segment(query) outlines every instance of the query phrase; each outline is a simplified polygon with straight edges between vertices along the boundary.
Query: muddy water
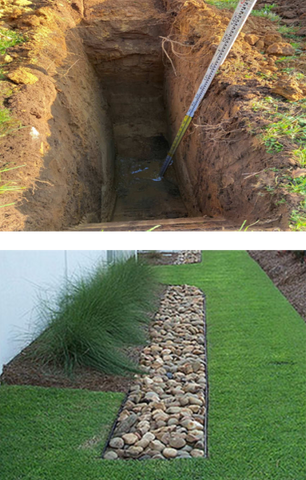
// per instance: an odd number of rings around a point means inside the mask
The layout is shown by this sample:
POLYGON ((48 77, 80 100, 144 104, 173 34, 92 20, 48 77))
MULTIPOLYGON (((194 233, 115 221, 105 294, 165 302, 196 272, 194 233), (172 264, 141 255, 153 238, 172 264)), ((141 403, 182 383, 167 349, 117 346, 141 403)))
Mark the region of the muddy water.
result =
POLYGON ((140 160, 119 156, 117 158, 117 178, 116 187, 117 199, 113 217, 111 221, 137 220, 187 217, 187 212, 181 197, 176 181, 175 174, 172 167, 169 168, 166 176, 162 179, 159 178, 159 172, 164 158, 156 160, 140 160))

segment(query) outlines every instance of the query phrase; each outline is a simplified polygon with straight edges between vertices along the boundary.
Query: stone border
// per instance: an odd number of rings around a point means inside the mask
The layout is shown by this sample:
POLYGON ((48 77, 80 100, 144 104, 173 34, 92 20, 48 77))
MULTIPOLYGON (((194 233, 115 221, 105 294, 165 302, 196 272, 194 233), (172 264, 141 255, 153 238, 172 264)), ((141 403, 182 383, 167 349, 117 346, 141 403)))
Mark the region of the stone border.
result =
POLYGON ((150 327, 151 343, 142 350, 140 357, 140 365, 148 373, 144 375, 135 375, 135 382, 120 409, 117 420, 114 424, 102 455, 103 459, 136 459, 140 460, 157 459, 208 457, 207 437, 207 423, 208 391, 205 307, 205 296, 201 290, 187 285, 167 287, 158 310, 150 327))

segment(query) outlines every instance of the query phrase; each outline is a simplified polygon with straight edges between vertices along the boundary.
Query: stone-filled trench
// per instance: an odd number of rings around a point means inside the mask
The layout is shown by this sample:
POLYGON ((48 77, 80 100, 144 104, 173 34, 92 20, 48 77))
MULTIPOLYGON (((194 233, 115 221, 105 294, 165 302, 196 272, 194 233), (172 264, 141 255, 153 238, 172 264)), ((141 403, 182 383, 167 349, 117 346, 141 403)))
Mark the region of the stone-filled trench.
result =
MULTIPOLYGON (((207 230, 213 222, 221 222, 217 229, 238 228, 244 223, 261 222, 264 228, 288 227, 288 210, 264 188, 274 181, 271 155, 243 126, 244 118, 249 118, 248 102, 250 98, 267 96, 268 90, 255 80, 245 80, 242 86, 233 78, 236 72, 235 59, 244 54, 254 71, 258 71, 261 55, 240 36, 225 66, 225 71, 213 83, 162 181, 158 181, 159 172, 168 150, 204 74, 231 15, 196 0, 190 3, 167 0, 123 0, 119 3, 112 0, 72 0, 69 5, 56 1, 14 19, 12 27, 25 30, 32 42, 9 49, 15 60, 8 67, 12 73, 21 62, 36 78, 36 82, 18 87, 5 104, 24 126, 16 136, 8 135, 3 141, 3 161, 23 166, 17 171, 8 172, 8 178, 16 174, 25 189, 2 199, 11 206, 0 210, 0 230, 67 230, 95 224, 162 219, 207 218, 207 230), (176 39, 176 45, 166 41, 163 49, 163 38, 176 39)), ((250 21, 245 28, 248 33, 261 26, 250 21)))

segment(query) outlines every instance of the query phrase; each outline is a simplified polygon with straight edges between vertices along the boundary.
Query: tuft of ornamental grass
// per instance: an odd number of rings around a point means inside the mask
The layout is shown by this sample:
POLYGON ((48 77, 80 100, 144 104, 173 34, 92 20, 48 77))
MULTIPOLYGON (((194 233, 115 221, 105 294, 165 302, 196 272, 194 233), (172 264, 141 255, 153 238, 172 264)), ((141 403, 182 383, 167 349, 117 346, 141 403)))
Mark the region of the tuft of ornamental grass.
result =
POLYGON ((155 307, 155 301, 157 297, 158 283, 153 270, 149 265, 131 259, 125 262, 121 261, 106 267, 99 265, 94 272, 82 277, 70 280, 63 285, 54 302, 44 301, 39 306, 39 319, 36 331, 39 335, 32 345, 31 350, 36 359, 48 364, 54 364, 62 368, 66 373, 71 374, 77 365, 88 366, 105 373, 123 375, 129 372, 140 372, 139 368, 127 355, 125 349, 130 346, 143 344, 147 341, 144 325, 149 322, 151 312, 155 307))

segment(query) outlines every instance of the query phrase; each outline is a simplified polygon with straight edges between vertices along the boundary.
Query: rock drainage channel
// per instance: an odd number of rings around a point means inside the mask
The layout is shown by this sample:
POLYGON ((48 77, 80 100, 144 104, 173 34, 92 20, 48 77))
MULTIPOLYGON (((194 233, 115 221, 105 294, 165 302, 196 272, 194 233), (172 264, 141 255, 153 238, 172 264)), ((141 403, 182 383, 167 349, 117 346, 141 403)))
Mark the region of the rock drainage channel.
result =
POLYGON ((162 459, 203 457, 207 456, 207 408, 208 394, 206 352, 205 304, 203 292, 193 286, 168 286, 160 303, 160 307, 150 327, 151 344, 143 349, 140 356, 140 366, 148 373, 135 376, 135 381, 120 412, 103 455, 104 459, 112 460, 119 459, 162 459))

